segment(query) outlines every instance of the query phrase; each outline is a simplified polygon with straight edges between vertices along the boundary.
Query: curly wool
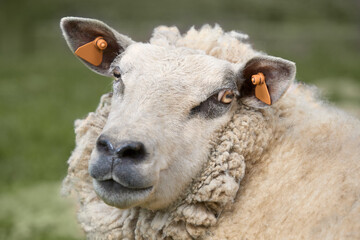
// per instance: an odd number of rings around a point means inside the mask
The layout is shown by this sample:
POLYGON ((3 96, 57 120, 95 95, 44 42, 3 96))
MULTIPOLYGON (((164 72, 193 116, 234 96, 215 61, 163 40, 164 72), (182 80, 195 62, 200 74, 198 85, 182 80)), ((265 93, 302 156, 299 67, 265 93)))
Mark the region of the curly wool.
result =
POLYGON ((153 36, 150 40, 150 43, 154 45, 184 47, 203 51, 205 54, 234 63, 245 63, 253 57, 261 53, 255 50, 254 50, 248 42, 249 37, 245 34, 233 31, 229 32, 224 32, 218 24, 213 27, 209 25, 204 25, 200 30, 196 30, 193 26, 183 37, 176 27, 170 27, 160 26, 154 29, 153 36))

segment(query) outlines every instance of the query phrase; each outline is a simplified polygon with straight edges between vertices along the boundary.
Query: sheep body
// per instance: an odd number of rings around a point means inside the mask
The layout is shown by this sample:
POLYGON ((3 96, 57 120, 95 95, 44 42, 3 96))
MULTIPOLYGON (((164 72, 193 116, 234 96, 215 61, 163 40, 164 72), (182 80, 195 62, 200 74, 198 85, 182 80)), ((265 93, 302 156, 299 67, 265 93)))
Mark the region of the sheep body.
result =
MULTIPOLYGON (((64 192, 74 192, 79 203, 79 222, 89 238, 98 239, 190 239, 195 238, 214 239, 360 239, 360 170, 360 124, 358 120, 337 109, 319 100, 315 89, 298 83, 293 83, 286 95, 270 108, 257 110, 241 105, 235 112, 230 122, 216 133, 211 140, 211 150, 208 161, 180 199, 166 209, 152 211, 138 207, 122 210, 106 205, 94 192, 91 178, 88 173, 88 162, 96 141, 106 122, 110 109, 112 94, 107 94, 102 97, 98 109, 83 120, 77 120, 75 124, 76 147, 69 160, 69 171, 63 185, 64 192)), ((200 50, 209 55, 232 62, 244 62, 261 53, 254 50, 246 42, 247 36, 243 34, 225 33, 218 27, 205 26, 200 30, 190 29, 186 35, 181 36, 176 28, 157 27, 150 42, 155 45, 172 45, 200 50)))

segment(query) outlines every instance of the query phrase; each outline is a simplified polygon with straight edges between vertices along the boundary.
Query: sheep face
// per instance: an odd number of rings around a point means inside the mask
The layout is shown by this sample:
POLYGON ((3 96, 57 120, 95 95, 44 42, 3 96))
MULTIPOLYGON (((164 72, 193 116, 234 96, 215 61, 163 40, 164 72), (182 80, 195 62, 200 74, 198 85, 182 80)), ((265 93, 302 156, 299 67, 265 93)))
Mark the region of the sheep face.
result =
POLYGON ((90 174, 94 179, 94 189, 106 203, 122 208, 138 205, 152 209, 162 208, 176 200, 186 187, 201 169, 209 154, 209 140, 216 129, 228 121, 237 102, 231 100, 237 90, 233 68, 230 63, 194 51, 183 49, 170 49, 146 44, 136 43, 127 48, 125 52, 113 63, 111 67, 118 70, 121 76, 114 81, 112 105, 108 120, 97 142, 97 146, 92 154, 89 167, 90 174), (229 99, 225 99, 225 93, 229 99))
POLYGON ((70 47, 73 51, 82 45, 91 41, 100 35, 108 42, 108 50, 104 50, 104 57, 99 67, 84 61, 84 63, 93 70, 103 75, 114 76, 112 104, 107 122, 97 141, 89 163, 89 173, 93 180, 94 191, 108 204, 120 208, 139 206, 154 210, 164 208, 177 200, 201 170, 210 153, 210 142, 222 126, 228 123, 235 110, 243 103, 254 108, 265 107, 264 103, 254 97, 254 87, 250 82, 251 75, 261 71, 267 76, 267 83, 273 104, 283 94, 294 78, 295 68, 293 63, 277 58, 264 56, 252 58, 249 62, 235 64, 206 55, 199 51, 167 45, 161 46, 133 42, 130 38, 120 34, 100 21, 80 18, 64 18, 61 23, 61 28, 70 47))

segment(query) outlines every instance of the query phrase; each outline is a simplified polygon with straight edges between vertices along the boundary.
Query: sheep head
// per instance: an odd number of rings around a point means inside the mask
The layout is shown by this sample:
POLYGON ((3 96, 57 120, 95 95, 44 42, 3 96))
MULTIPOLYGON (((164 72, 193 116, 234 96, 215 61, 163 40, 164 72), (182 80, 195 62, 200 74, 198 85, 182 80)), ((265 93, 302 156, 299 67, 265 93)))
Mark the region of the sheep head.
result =
POLYGON ((207 55, 203 51, 182 47, 178 47, 173 44, 161 46, 145 43, 138 43, 123 35, 98 20, 68 17, 61 20, 61 29, 72 52, 100 36, 107 42, 107 47, 103 52, 103 58, 98 67, 81 58, 81 60, 93 71, 106 76, 114 77, 111 109, 107 122, 98 139, 89 163, 89 173, 93 180, 94 190, 105 203, 120 208, 128 208, 136 206, 154 210, 165 208, 177 200, 200 172, 209 157, 210 142, 216 131, 228 123, 236 110, 243 104, 253 108, 269 107, 255 97, 255 87, 251 82, 251 75, 261 72, 266 76, 266 82, 273 105, 283 95, 295 77, 295 65, 287 60, 258 54, 246 62, 233 63, 207 55))

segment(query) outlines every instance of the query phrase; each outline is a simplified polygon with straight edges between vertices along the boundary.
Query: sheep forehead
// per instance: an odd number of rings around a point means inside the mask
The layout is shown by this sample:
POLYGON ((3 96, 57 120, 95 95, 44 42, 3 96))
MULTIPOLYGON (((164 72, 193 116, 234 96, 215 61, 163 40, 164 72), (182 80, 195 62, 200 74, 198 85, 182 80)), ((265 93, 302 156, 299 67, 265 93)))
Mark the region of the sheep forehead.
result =
POLYGON ((121 58, 119 65, 123 75, 124 85, 130 87, 135 85, 137 86, 141 85, 142 89, 154 89, 158 90, 158 94, 162 95, 164 91, 173 91, 178 95, 183 96, 192 94, 198 98, 204 98, 215 90, 223 87, 224 79, 228 79, 234 71, 233 65, 226 61, 209 56, 200 51, 186 48, 164 47, 156 46, 149 44, 137 43, 130 46, 126 51, 121 58))

